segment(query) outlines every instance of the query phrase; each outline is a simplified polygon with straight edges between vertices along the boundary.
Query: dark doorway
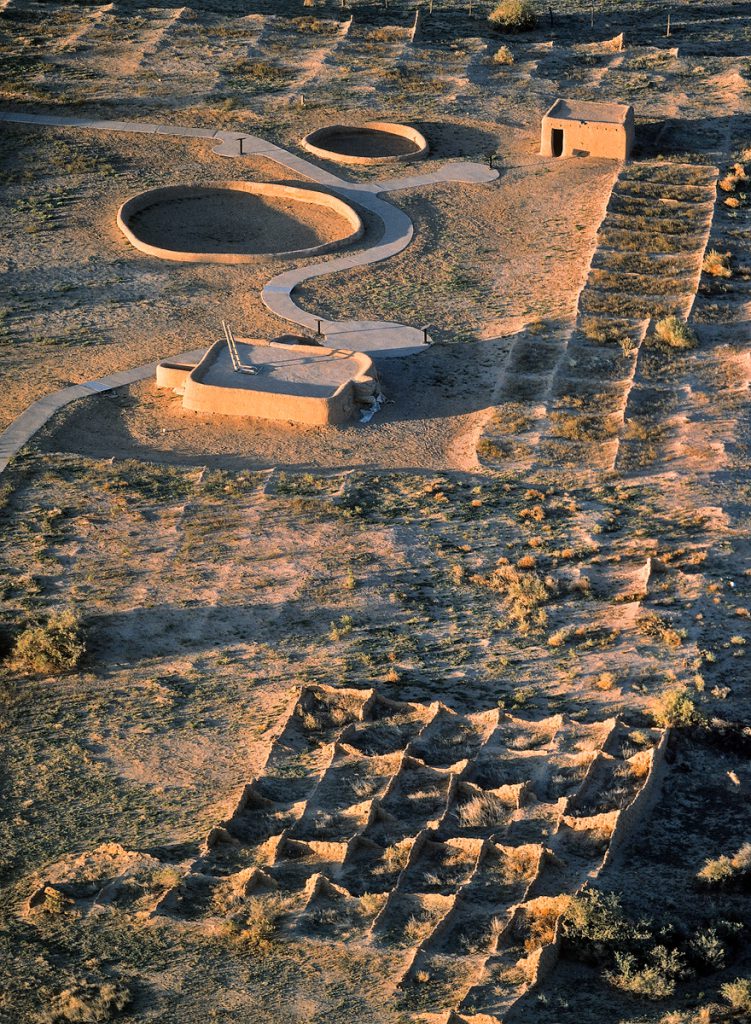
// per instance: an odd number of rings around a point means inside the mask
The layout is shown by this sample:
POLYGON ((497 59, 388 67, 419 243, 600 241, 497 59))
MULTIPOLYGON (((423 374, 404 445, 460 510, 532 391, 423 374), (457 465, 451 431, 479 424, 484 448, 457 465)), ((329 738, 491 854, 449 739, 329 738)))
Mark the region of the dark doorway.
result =
POLYGON ((563 129, 558 129, 554 128, 552 131, 552 137, 551 141, 552 153, 553 157, 561 157, 563 150, 563 129))

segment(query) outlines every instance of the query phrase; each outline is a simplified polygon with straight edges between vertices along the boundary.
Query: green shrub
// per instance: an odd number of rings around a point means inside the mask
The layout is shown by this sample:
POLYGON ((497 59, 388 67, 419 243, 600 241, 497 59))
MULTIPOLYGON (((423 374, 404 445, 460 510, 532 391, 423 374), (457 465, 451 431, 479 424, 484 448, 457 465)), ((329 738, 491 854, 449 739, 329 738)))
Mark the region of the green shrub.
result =
POLYGON ((13 663, 22 670, 38 673, 50 673, 68 671, 76 668, 85 652, 86 646, 81 633, 81 624, 72 611, 52 612, 46 622, 27 626, 17 638, 11 655, 13 663))
POLYGON ((571 900, 562 920, 563 934, 567 945, 582 959, 596 962, 609 959, 612 948, 628 949, 634 941, 645 934, 640 926, 635 927, 624 911, 619 896, 613 892, 602 892, 596 889, 585 888, 571 900))
POLYGON ((693 934, 687 933, 685 925, 668 921, 636 920, 628 916, 617 893, 585 888, 571 900, 562 920, 563 952, 577 960, 598 965, 609 983, 623 990, 648 999, 661 999, 674 994, 679 979, 692 977, 696 971, 707 973, 724 969, 731 949, 738 948, 744 933, 743 925, 720 919, 696 929, 693 934))
POLYGON ((501 0, 488 17, 490 24, 497 28, 508 31, 525 31, 533 29, 536 25, 536 14, 535 7, 527 0, 501 0))
POLYGON ((669 690, 656 700, 652 710, 653 717, 657 725, 664 728, 668 727, 685 728, 701 724, 706 720, 685 687, 669 690))
POLYGON ((616 970, 608 974, 608 980, 618 988, 651 999, 661 999, 671 995, 675 992, 677 980, 686 974, 685 962, 681 953, 658 944, 650 953, 645 964, 640 966, 635 956, 628 953, 615 953, 616 970))
POLYGON ((690 956, 700 970, 707 972, 722 970, 726 965, 727 953, 725 944, 715 927, 708 927, 697 931, 690 942, 689 951, 690 956))
POLYGON ((658 321, 655 326, 655 336, 658 341, 668 347, 678 349, 694 349, 698 343, 697 337, 693 330, 684 322, 674 315, 670 315, 658 321))

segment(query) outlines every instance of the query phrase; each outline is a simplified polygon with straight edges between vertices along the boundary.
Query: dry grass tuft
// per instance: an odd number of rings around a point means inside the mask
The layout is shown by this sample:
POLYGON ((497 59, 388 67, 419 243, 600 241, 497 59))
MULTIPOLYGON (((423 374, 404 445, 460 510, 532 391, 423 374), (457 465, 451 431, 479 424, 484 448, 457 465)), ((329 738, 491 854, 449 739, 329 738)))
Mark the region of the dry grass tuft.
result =
POLYGON ((388 870, 392 872, 403 870, 406 866, 409 859, 410 851, 410 843, 401 843, 387 848, 384 855, 384 862, 388 870))
POLYGON ((476 795, 460 807, 458 813, 460 823, 462 827, 474 828, 481 827, 490 827, 503 824, 507 818, 508 809, 504 803, 495 795, 491 793, 484 793, 476 795))
POLYGON ((100 983, 81 981, 60 993, 53 1001, 51 1006, 39 1017, 42 1024, 64 1024, 64 1022, 85 1022, 93 1024, 110 1021, 114 1015, 126 1008, 130 1001, 130 993, 122 983, 109 981, 100 983))
POLYGON ((611 690, 616 686, 617 678, 614 672, 606 671, 599 674, 594 683, 596 688, 605 691, 611 690))
POLYGON ((655 326, 655 336, 659 342, 668 347, 678 349, 694 349, 698 343, 697 337, 693 330, 684 322, 674 315, 670 315, 658 321, 655 326))
POLYGON ((722 179, 718 182, 718 186, 722 191, 729 192, 733 192, 742 183, 748 181, 748 176, 744 164, 740 162, 736 162, 722 179))
POLYGON ((531 952, 553 941, 555 934, 557 922, 568 909, 571 902, 571 896, 563 894, 556 897, 542 898, 532 903, 526 908, 524 925, 526 933, 524 945, 526 951, 531 952))
POLYGON ((508 881, 515 881, 532 878, 537 869, 540 853, 539 848, 531 845, 505 849, 504 874, 508 881))
POLYGON ((514 61, 513 53, 507 45, 501 45, 492 58, 493 63, 500 65, 508 66, 513 65, 514 61))
POLYGON ((714 277, 728 278, 732 277, 731 256, 730 252, 722 253, 714 249, 710 249, 703 258, 702 268, 703 272, 714 277))
POLYGON ((76 668, 87 649, 81 633, 81 623, 72 611, 52 612, 46 622, 27 626, 17 638, 11 654, 12 664, 23 671, 37 673, 52 673, 70 671, 76 668))
POLYGON ((676 630, 671 624, 655 612, 645 612, 636 621, 636 628, 643 635, 672 647, 680 647, 685 637, 685 630, 676 630))
POLYGON ((387 893, 364 893, 360 898, 359 902, 362 913, 368 918, 373 918, 380 912, 386 901, 387 897, 387 893))

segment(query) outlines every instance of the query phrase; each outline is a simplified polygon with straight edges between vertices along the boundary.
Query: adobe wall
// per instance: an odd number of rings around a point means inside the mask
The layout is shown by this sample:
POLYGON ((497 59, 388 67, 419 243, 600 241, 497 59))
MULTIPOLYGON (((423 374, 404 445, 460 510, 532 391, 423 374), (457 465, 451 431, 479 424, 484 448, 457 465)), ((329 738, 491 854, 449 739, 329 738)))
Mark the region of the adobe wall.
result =
MULTIPOLYGON (((208 369, 216 360, 225 343, 221 341, 213 344, 201 361, 185 379, 183 395, 183 407, 189 410, 206 414, 249 417, 321 425, 348 422, 356 412, 355 381, 367 376, 372 370, 372 361, 365 355, 357 352, 358 372, 356 376, 344 382, 329 396, 310 396, 255 390, 251 387, 234 387, 206 384, 202 379, 208 369)), ((299 348, 307 355, 311 355, 309 346, 287 346, 292 349, 299 348)), ((316 350, 317 354, 326 355, 336 350, 321 348, 316 350)))
POLYGON ((246 264, 264 262, 274 258, 293 258, 323 255, 348 245, 359 239, 364 234, 364 224, 354 208, 340 198, 325 192, 280 184, 261 182, 225 181, 207 185, 170 186, 148 190, 129 199, 117 211, 117 225, 131 244, 140 251, 158 258, 182 262, 201 262, 225 264, 246 264), (351 228, 351 233, 342 238, 304 249, 264 253, 216 253, 181 251, 159 247, 142 241, 131 227, 132 217, 161 201, 172 201, 193 196, 202 188, 209 190, 224 189, 321 206, 331 210, 344 219, 351 228))
POLYGON ((622 161, 627 161, 634 139, 633 116, 628 117, 625 124, 590 121, 581 121, 565 118, 546 117, 542 119, 540 155, 549 157, 553 157, 552 144, 552 129, 559 129, 563 130, 563 144, 562 157, 568 157, 579 154, 622 161))
POLYGON ((162 361, 157 364, 156 373, 156 386, 162 388, 170 388, 177 391, 182 391, 190 374, 195 368, 197 364, 177 363, 171 363, 168 361, 162 361))
POLYGON ((345 164, 360 165, 368 165, 411 161, 426 158, 429 151, 427 140, 418 130, 409 126, 391 122, 370 121, 361 126, 333 125, 323 127, 310 133, 303 138, 301 143, 304 149, 320 158, 345 164), (386 133, 404 138, 413 143, 416 148, 413 152, 389 155, 371 156, 355 156, 343 154, 325 147, 327 139, 339 132, 356 132, 358 127, 386 133))

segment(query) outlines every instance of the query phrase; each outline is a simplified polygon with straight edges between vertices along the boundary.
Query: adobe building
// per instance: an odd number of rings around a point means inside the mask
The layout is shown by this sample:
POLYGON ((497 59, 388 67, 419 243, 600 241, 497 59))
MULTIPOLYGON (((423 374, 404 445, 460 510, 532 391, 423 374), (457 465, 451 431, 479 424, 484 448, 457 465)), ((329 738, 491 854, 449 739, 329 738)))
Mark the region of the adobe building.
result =
POLYGON ((183 363, 164 359, 156 366, 156 383, 158 388, 169 388, 182 397, 182 407, 193 412, 321 425, 343 423, 371 408, 379 400, 380 390, 372 361, 365 353, 305 344, 290 344, 259 339, 235 339, 231 331, 227 331, 225 340, 215 342, 198 363, 183 363))
POLYGON ((631 105, 570 100, 558 98, 542 118, 540 155, 551 157, 588 156, 624 161, 628 160, 634 139, 634 111, 631 105))

